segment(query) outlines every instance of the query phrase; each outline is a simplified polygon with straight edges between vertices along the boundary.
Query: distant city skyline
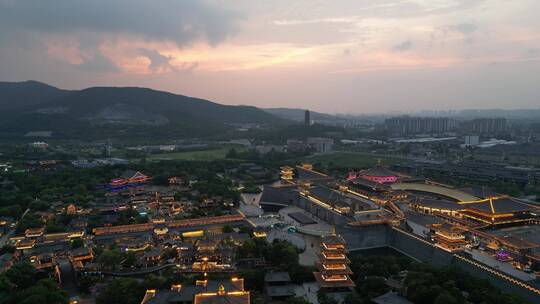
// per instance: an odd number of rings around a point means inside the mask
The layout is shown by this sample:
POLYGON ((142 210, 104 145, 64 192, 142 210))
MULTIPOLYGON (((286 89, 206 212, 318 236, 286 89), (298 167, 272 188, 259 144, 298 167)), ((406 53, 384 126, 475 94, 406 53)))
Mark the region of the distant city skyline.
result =
POLYGON ((375 113, 410 113, 467 109, 509 109, 540 108, 540 32, 540 1, 463 0, 277 1, 265 2, 241 1, 162 1, 124 0, 109 1, 27 0, 0 0, 0 81, 36 80, 67 89, 79 89, 92 86, 140 86, 208 99, 219 103, 252 105, 265 108, 276 107, 301 108, 320 112, 350 114, 375 113))

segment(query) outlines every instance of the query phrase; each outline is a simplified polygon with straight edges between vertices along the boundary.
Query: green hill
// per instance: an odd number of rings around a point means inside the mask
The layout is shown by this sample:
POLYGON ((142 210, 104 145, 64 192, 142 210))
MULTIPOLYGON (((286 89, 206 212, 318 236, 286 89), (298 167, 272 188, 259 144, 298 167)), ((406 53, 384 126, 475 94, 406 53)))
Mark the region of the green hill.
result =
POLYGON ((35 82, 24 82, 20 83, 1 83, 0 88, 1 136, 17 137, 32 131, 52 131, 54 137, 66 138, 77 137, 103 138, 108 137, 139 137, 168 138, 207 137, 223 134, 243 124, 271 126, 286 124, 287 121, 255 107, 222 105, 206 100, 138 87, 96 87, 75 91, 66 91, 35 82), (11 103, 18 103, 18 106, 10 106, 11 103))
POLYGON ((35 81, 26 81, 22 82, 0 82, 0 110, 4 111, 14 109, 19 109, 27 106, 31 106, 46 103, 56 98, 58 98, 70 92, 68 91, 59 89, 49 85, 35 81))

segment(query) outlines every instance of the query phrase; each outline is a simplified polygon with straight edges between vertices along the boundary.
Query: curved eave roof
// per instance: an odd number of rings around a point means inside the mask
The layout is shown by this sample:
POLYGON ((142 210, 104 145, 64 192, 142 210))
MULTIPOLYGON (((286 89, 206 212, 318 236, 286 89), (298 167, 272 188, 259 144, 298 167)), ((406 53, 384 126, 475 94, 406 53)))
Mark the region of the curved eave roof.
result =
POLYGON ((376 166, 371 168, 360 172, 361 175, 372 176, 381 177, 398 176, 395 173, 382 166, 378 165, 376 166))
POLYGON ((504 213, 512 213, 533 211, 534 210, 539 210, 531 205, 530 205, 513 198, 509 197, 500 197, 496 198, 486 199, 481 201, 468 203, 462 203, 462 207, 466 208, 480 210, 480 211, 493 214, 504 213))

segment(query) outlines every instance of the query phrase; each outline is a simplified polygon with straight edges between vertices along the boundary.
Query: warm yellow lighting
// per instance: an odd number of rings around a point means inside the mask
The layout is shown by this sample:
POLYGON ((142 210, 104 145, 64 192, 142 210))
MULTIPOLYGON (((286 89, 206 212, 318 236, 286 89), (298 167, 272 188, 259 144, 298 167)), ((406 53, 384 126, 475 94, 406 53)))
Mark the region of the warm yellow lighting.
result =
POLYGON ((198 230, 196 231, 185 232, 181 234, 183 235, 181 236, 186 237, 200 237, 204 236, 204 231, 202 230, 198 230))
POLYGON ((334 264, 326 265, 328 264, 323 264, 323 268, 327 270, 342 270, 346 269, 346 266, 343 264, 334 264))
POLYGON ((227 295, 244 295, 248 293, 245 291, 230 291, 232 292, 227 292, 227 295))
POLYGON ((253 232, 254 237, 261 238, 265 237, 268 235, 264 232, 253 232))
POLYGON ((322 255, 327 259, 344 259, 347 257, 343 254, 334 254, 323 252, 322 251, 322 255))
POLYGON ((218 293, 208 292, 204 292, 206 293, 201 293, 197 295, 199 296, 216 296, 217 294, 218 293))
POLYGON ((345 275, 336 275, 328 276, 322 275, 322 278, 326 281, 347 281, 348 277, 345 275))

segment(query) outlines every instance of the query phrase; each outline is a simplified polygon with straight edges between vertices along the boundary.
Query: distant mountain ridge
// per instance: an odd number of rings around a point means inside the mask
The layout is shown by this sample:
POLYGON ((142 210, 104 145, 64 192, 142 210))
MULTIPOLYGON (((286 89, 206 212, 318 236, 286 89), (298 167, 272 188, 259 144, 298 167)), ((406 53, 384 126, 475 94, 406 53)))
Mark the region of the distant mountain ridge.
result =
POLYGON ((285 120, 252 106, 237 106, 223 105, 202 99, 139 87, 94 87, 81 90, 64 90, 34 81, 16 83, 0 82, 0 131, 15 137, 30 131, 47 130, 65 137, 93 135, 130 136, 173 136, 177 134, 179 138, 189 136, 210 136, 216 132, 225 132, 232 129, 237 125, 246 123, 270 125, 287 124, 285 120))
POLYGON ((45 103, 69 93, 70 91, 61 89, 36 81, 25 81, 23 82, 0 82, 0 110, 13 109, 17 109, 29 106, 45 103))

